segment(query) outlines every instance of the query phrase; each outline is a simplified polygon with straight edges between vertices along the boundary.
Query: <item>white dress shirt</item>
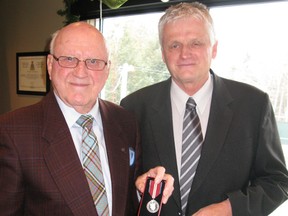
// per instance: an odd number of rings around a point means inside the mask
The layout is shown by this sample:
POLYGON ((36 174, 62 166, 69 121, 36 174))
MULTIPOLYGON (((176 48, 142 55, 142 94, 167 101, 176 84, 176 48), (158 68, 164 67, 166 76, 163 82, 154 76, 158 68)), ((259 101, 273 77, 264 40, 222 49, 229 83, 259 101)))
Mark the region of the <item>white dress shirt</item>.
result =
MULTIPOLYGON (((109 211, 109 215, 112 215, 112 189, 111 178, 108 160, 105 141, 101 116, 100 114, 99 105, 98 99, 90 112, 85 114, 89 114, 93 116, 95 120, 93 122, 93 130, 97 138, 99 146, 100 157, 105 186, 106 191, 107 195, 109 211)), ((80 161, 82 165, 82 153, 81 149, 82 139, 82 127, 75 123, 82 114, 78 113, 74 108, 68 106, 54 93, 56 97, 57 101, 64 116, 74 142, 75 148, 78 154, 80 161)))
MULTIPOLYGON (((185 93, 172 79, 171 88, 170 92, 172 109, 173 130, 175 146, 177 165, 179 178, 180 176, 181 162, 182 142, 182 138, 183 120, 185 112, 186 106, 187 101, 190 96, 185 93)), ((196 110, 200 120, 203 138, 205 139, 210 110, 211 101, 213 88, 212 75, 210 75, 208 79, 198 92, 191 96, 195 101, 197 105, 196 110)))

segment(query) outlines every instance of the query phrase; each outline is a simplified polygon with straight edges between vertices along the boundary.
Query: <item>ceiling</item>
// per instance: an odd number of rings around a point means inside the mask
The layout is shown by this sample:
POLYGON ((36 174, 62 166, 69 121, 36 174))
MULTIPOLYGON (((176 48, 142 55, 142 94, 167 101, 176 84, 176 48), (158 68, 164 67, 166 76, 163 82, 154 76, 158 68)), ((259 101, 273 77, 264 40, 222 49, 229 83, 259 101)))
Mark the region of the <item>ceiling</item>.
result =
MULTIPOLYGON (((129 0, 123 4, 120 8, 116 9, 112 9, 108 8, 105 4, 102 4, 102 16, 105 17, 119 16, 122 15, 135 14, 151 12, 160 11, 164 11, 168 7, 173 4, 184 2, 192 2, 192 0, 171 0, 168 2, 163 2, 160 0, 129 0)), ((80 20, 83 20, 95 18, 100 18, 100 0, 78 0, 72 7, 72 13, 80 16, 80 20)), ((224 5, 243 4, 254 3, 267 2, 276 1, 274 0, 198 0, 205 4, 209 7, 214 6, 224 5)))

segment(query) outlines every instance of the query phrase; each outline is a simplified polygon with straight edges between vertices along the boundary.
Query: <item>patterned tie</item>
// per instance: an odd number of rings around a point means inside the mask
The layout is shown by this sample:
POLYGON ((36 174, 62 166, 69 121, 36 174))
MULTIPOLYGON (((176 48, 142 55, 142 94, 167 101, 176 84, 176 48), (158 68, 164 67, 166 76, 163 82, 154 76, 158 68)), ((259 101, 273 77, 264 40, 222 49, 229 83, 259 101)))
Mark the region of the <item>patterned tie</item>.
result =
POLYGON ((88 182, 97 212, 99 216, 108 216, 109 214, 108 203, 106 193, 101 165, 98 143, 97 138, 92 129, 93 123, 94 118, 90 115, 81 115, 79 119, 75 122, 83 128, 82 133, 82 158, 83 168, 88 182))
POLYGON ((190 97, 187 102, 186 107, 185 113, 183 121, 182 147, 181 169, 180 176, 180 190, 181 194, 182 212, 184 216, 186 209, 190 190, 195 173, 200 157, 203 140, 200 122, 198 116, 196 112, 196 104, 194 100, 190 97))

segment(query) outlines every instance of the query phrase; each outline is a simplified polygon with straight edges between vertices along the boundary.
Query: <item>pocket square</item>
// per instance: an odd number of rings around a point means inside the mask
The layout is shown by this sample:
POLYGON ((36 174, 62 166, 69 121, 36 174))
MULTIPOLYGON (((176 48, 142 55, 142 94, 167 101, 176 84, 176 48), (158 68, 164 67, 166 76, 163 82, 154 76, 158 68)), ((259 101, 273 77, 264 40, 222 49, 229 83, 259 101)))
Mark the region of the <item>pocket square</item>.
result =
POLYGON ((135 152, 133 148, 131 147, 129 147, 129 154, 130 162, 130 166, 133 166, 135 162, 135 152))

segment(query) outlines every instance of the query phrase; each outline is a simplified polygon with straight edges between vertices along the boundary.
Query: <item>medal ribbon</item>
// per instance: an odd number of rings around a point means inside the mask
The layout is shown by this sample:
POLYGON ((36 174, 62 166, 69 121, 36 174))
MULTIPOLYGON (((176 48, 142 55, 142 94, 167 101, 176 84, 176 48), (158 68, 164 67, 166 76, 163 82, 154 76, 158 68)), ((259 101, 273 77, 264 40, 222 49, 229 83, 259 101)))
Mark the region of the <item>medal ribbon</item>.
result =
POLYGON ((162 182, 161 182, 155 186, 155 182, 153 179, 151 182, 150 180, 149 187, 149 193, 153 199, 157 197, 160 193, 162 191, 160 191, 162 186, 162 182))

